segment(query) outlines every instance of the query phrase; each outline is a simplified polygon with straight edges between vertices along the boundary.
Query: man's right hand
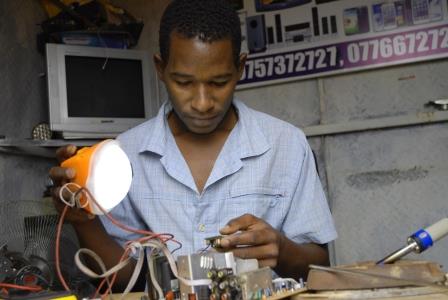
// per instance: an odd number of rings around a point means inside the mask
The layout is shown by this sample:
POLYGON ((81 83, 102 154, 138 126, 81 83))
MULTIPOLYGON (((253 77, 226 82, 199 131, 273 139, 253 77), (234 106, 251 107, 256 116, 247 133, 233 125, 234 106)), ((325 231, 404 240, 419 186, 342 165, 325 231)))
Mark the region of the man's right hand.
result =
MULTIPOLYGON (((50 168, 49 175, 53 182, 53 187, 51 188, 51 192, 54 204, 57 210, 61 213, 65 205, 60 199, 60 191, 63 185, 71 181, 75 178, 76 174, 76 170, 69 168, 65 168, 58 166, 50 168)), ((82 223, 95 218, 95 215, 87 213, 84 209, 74 207, 76 208, 69 209, 66 215, 66 220, 72 223, 82 223)), ((76 154, 77 150, 78 150, 76 146, 72 145, 68 145, 63 147, 58 148, 56 152, 56 157, 59 163, 60 163, 76 154)), ((63 195, 67 200, 69 197, 69 195, 63 195)))

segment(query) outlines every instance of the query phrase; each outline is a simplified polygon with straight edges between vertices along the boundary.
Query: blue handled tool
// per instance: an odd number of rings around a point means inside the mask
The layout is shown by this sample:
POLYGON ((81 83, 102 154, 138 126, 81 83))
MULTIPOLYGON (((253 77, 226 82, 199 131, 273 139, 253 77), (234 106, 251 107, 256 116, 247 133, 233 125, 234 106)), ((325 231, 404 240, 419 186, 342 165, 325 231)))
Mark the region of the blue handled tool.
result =
POLYGON ((377 262, 377 264, 383 264, 392 263, 404 256, 412 252, 420 253, 431 247, 434 243, 448 234, 448 218, 445 218, 432 225, 424 229, 420 229, 407 238, 407 245, 390 254, 384 258, 377 262))

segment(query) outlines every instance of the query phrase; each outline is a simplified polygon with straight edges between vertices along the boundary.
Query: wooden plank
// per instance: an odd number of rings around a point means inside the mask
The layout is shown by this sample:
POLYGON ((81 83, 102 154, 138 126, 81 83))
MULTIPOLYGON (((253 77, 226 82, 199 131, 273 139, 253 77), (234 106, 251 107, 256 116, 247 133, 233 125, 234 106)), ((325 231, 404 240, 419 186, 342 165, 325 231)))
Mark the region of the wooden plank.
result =
POLYGON ((327 290, 347 290, 410 286, 414 285, 421 286, 435 284, 446 281, 445 274, 437 263, 422 261, 409 261, 403 260, 393 264, 377 265, 373 262, 365 262, 352 265, 340 266, 332 268, 333 271, 341 270, 340 273, 314 269, 310 270, 307 282, 307 289, 312 290, 320 291, 327 290), (354 274, 347 273, 343 273, 344 270, 353 271, 354 274))
POLYGON ((302 293, 291 297, 291 300, 316 299, 367 299, 390 300, 424 300, 428 299, 443 300, 448 300, 448 296, 447 291, 431 287, 406 287, 404 288, 390 288, 371 290, 352 290, 330 291, 319 292, 311 293, 313 292, 302 293))

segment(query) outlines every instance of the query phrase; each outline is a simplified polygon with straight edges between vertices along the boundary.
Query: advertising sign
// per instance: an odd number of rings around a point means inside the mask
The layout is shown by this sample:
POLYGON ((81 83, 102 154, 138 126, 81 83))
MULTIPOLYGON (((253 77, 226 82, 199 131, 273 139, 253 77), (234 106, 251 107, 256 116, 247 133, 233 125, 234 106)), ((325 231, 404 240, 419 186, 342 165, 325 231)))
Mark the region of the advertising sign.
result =
POLYGON ((238 85, 239 89, 282 82, 407 63, 446 57, 448 56, 448 1, 435 0, 263 0, 232 0, 240 17, 243 36, 242 50, 249 54, 243 77, 238 85))

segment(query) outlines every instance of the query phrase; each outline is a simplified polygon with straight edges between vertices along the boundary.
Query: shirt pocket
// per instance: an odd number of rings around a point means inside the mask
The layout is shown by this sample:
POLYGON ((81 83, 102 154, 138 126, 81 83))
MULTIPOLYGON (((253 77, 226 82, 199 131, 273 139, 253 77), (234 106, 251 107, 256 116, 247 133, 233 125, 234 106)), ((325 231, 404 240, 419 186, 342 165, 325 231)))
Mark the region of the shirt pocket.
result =
POLYGON ((275 215, 280 203, 285 202, 281 200, 285 199, 285 191, 279 188, 263 187, 239 187, 230 189, 229 198, 225 199, 225 201, 222 205, 221 215, 227 217, 227 220, 223 220, 225 224, 231 219, 238 217, 245 214, 251 214, 259 218, 266 220, 271 219, 271 215, 275 215))

